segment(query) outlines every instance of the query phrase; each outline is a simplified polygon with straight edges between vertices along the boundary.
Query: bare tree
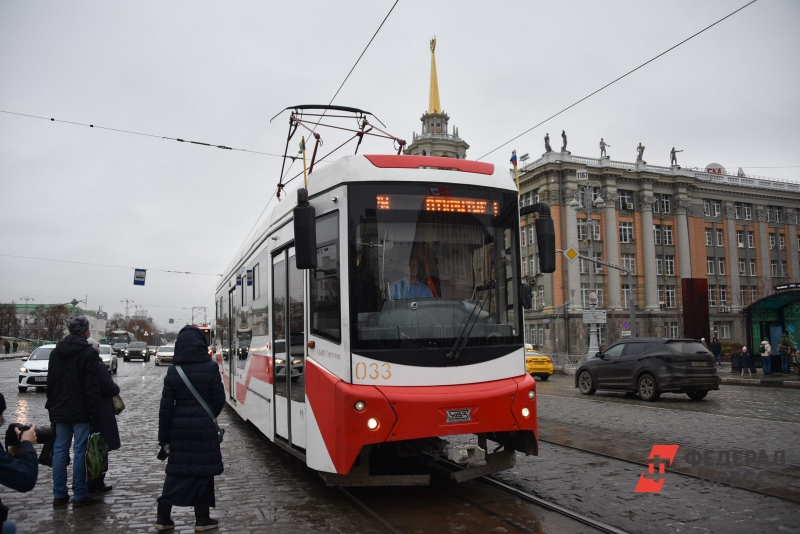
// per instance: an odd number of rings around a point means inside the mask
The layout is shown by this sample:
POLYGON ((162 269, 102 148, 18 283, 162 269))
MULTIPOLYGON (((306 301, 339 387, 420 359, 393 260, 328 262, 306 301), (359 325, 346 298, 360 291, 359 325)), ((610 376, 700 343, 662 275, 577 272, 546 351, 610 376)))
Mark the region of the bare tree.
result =
POLYGON ((0 304, 0 335, 11 337, 18 337, 21 331, 19 320, 16 313, 16 305, 12 303, 10 304, 0 304))

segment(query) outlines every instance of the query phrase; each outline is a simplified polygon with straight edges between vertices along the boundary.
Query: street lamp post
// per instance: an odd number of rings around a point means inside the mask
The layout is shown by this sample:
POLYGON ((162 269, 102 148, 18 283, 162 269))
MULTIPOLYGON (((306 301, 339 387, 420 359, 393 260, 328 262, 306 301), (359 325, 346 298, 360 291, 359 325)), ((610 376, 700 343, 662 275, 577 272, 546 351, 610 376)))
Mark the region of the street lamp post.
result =
MULTIPOLYGON (((595 181, 591 183, 587 183, 582 192, 578 191, 569 205, 576 211, 583 211, 586 213, 587 233, 589 248, 588 254, 589 258, 594 259, 593 247, 594 237, 594 224, 592 219, 592 215, 595 211, 602 212, 606 207, 603 197, 603 190, 600 183, 595 181), (597 191, 597 199, 593 198, 596 189, 597 191), (582 203, 578 198, 582 195, 582 203)), ((596 323, 590 323, 590 336, 587 357, 591 357, 600 350, 597 337, 596 323)), ((589 292, 596 291, 594 281, 594 266, 588 261, 589 267, 589 292)), ((590 303, 593 308, 597 303, 590 303)))
POLYGON ((28 338, 28 330, 27 326, 28 318, 28 302, 34 300, 36 300, 30 297, 25 296, 27 297, 23 297, 19 300, 23 300, 26 301, 25 313, 24 330, 24 337, 28 338))

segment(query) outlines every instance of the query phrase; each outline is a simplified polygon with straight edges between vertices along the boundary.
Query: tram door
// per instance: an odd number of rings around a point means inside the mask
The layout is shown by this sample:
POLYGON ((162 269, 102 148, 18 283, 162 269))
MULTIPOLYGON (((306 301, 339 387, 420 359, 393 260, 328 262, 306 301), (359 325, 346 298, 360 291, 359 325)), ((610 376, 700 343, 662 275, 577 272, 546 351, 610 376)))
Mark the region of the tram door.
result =
POLYGON ((273 257, 273 335, 274 359, 273 363, 275 403, 275 434, 285 439, 287 443, 300 448, 306 447, 305 407, 305 359, 303 281, 304 271, 296 269, 294 247, 281 251, 273 257))
POLYGON ((237 331, 235 322, 236 310, 235 304, 236 300, 236 286, 229 292, 228 305, 229 307, 227 317, 228 322, 227 329, 228 358, 227 358, 229 381, 229 397, 235 401, 236 371, 237 337, 234 333, 237 331))

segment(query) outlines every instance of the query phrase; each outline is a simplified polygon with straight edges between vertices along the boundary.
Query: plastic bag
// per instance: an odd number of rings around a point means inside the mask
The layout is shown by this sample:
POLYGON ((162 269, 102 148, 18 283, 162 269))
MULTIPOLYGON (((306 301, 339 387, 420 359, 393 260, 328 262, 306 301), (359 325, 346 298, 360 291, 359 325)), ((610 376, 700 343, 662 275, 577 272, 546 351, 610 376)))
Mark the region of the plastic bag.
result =
POLYGON ((98 478, 108 470, 108 447, 105 441, 99 433, 93 433, 89 436, 85 463, 86 467, 87 481, 90 482, 98 478))

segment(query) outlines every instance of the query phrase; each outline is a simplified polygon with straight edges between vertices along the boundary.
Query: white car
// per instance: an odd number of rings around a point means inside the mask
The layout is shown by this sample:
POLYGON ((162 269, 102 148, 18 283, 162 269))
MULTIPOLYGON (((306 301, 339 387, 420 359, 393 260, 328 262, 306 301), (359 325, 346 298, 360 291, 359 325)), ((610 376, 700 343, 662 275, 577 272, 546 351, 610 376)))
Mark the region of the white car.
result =
POLYGON ((34 350, 32 354, 27 358, 23 358, 23 366, 19 369, 18 388, 21 393, 27 391, 28 387, 46 388, 50 352, 57 346, 54 344, 46 344, 34 350))
POLYGON ((118 369, 118 359, 117 354, 113 350, 113 346, 106 344, 100 344, 99 347, 99 351, 100 357, 103 362, 107 366, 111 373, 116 374, 118 369))
POLYGON ((175 348, 173 344, 168 346, 162 346, 158 347, 155 357, 155 365, 159 366, 163 363, 171 364, 173 360, 174 352, 175 348))

